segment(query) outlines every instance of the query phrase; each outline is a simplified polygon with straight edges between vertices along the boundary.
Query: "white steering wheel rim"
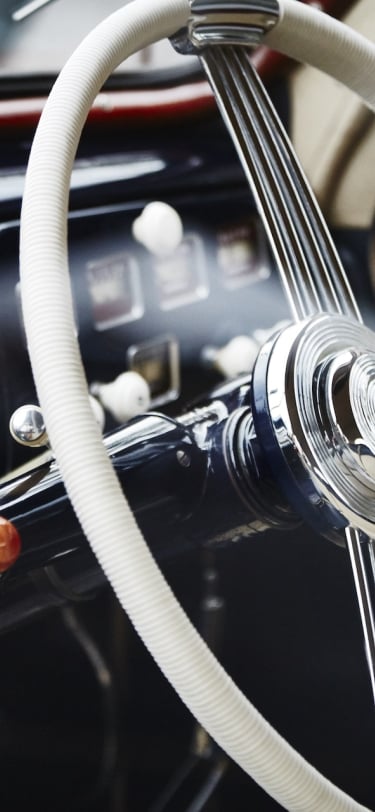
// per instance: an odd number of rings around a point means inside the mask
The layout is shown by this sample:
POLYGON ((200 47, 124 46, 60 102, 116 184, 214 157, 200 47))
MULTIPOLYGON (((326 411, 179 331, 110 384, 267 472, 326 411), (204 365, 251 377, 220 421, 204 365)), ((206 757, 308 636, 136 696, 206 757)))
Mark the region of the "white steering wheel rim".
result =
MULTIPOLYGON (((186 617, 161 574, 135 522, 107 456, 89 406, 86 382, 75 334, 67 261, 66 222, 70 175, 81 131, 94 98, 110 73, 125 57, 156 40, 173 34, 186 23, 190 10, 187 0, 137 0, 109 17, 85 39, 66 65, 49 98, 34 141, 26 181, 21 224, 21 281, 25 325, 37 391, 52 445, 71 500, 89 542, 118 597, 156 661, 188 707, 221 747, 285 808, 296 812, 365 810, 319 774, 274 731, 232 682, 186 617)), ((280 0, 281 20, 268 37, 269 43, 292 56, 302 56, 316 65, 318 56, 323 69, 344 81, 370 105, 375 106, 375 85, 372 80, 375 66, 375 47, 362 38, 349 32, 340 24, 293 0, 280 0), (336 73, 340 53, 340 76, 336 73)))

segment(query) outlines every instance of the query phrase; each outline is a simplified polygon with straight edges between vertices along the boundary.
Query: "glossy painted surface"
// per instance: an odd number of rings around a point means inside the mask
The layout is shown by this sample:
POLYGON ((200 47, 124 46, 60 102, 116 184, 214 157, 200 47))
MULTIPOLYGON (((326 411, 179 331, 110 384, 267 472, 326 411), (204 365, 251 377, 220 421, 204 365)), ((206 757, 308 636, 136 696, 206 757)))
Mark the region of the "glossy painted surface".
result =
MULTIPOLYGON (((104 442, 127 498, 157 560, 179 555, 195 547, 213 547, 252 537, 268 528, 283 529, 295 527, 297 521, 277 491, 255 435, 249 406, 251 385, 248 378, 219 388, 205 404, 182 417, 180 422, 156 413, 135 419, 105 438, 104 442)), ((31 613, 47 603, 45 579, 56 565, 72 567, 77 557, 78 567, 75 578, 80 594, 91 588, 90 572, 92 557, 69 502, 56 464, 53 460, 2 485, 0 492, 0 509, 7 516, 22 538, 23 550, 8 582, 3 584, 4 614, 0 626, 6 624, 9 604, 14 596, 16 617, 22 616, 22 608, 31 613), (41 595, 24 595, 23 581, 31 578, 34 587, 41 585, 41 595), (80 561, 87 562, 88 572, 81 566, 80 561)), ((68 577, 65 595, 62 580, 59 586, 48 576, 51 601, 74 597, 68 577)))
MULTIPOLYGON (((130 502, 142 526, 156 538, 160 540, 160 552, 163 552, 164 540, 160 530, 172 523, 179 523, 190 513, 201 495, 205 473, 205 459, 188 434, 172 420, 159 416, 150 416, 130 424, 106 439, 106 445, 113 464, 126 490, 130 502), (182 453, 188 460, 188 466, 179 463, 179 459, 182 453)), ((50 564, 56 559, 80 549, 87 550, 87 543, 83 538, 80 528, 71 508, 56 464, 47 462, 28 475, 22 475, 17 479, 3 485, 0 495, 1 511, 9 516, 23 539, 23 552, 14 575, 50 564)))

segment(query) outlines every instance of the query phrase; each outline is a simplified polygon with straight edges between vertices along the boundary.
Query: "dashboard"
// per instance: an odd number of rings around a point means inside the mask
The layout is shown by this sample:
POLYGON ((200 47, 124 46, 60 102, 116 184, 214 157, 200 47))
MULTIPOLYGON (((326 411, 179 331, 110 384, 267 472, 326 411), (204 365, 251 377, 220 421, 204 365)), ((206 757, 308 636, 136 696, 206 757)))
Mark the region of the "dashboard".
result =
MULTIPOLYGON (((168 131, 155 126, 149 134, 118 131, 95 147, 95 138, 84 138, 73 170, 68 231, 69 257, 77 330, 89 386, 110 383, 125 371, 134 370, 145 378, 150 388, 151 406, 176 415, 226 377, 227 371, 215 363, 215 354, 240 335, 256 340, 257 331, 264 337, 290 316, 263 226, 228 137, 216 114, 208 112, 187 127, 173 124, 168 131), (166 202, 180 216, 184 235, 178 247, 164 256, 157 256, 136 240, 131 229, 146 205, 155 200, 166 202)), ((19 212, 25 166, 18 164, 24 144, 4 144, 7 163, 1 168, 0 282, 3 409, 2 456, 1 473, 5 473, 33 455, 10 439, 7 427, 12 413, 21 405, 37 402, 26 349, 18 272, 19 212)), ((371 289, 369 265, 369 236, 365 230, 336 230, 336 240, 357 297, 364 303, 367 320, 371 322, 371 289)), ((275 93, 279 109, 287 117, 286 89, 280 86, 275 93)), ((115 429, 116 421, 107 412, 105 430, 115 429)))
MULTIPOLYGON (((109 145, 110 152, 91 156, 79 155, 73 174, 69 223, 69 255, 77 329, 89 385, 111 382, 124 371, 133 370, 142 375, 150 386, 152 408, 164 407, 177 413, 224 377, 208 358, 238 335, 251 336, 255 329, 272 330, 275 323, 289 316, 261 223, 224 130, 212 115, 192 127, 187 140, 185 132, 152 133, 152 147, 145 142, 134 148, 135 136, 116 136, 116 143, 109 145), (154 199, 165 201, 178 213, 183 225, 183 237, 178 247, 164 256, 157 256, 134 239, 131 227, 146 205, 154 199)), ((2 378, 8 410, 36 400, 27 358, 18 275, 19 220, 3 217, 0 232, 0 294, 4 310, 1 327, 4 364, 2 378)), ((21 177, 19 168, 3 169, 4 197, 14 194, 21 177)), ((13 466, 25 453, 14 447, 4 467, 13 466)), ((106 428, 115 427, 109 413, 106 428)), ((12 198, 7 204, 14 207, 20 202, 12 198)))

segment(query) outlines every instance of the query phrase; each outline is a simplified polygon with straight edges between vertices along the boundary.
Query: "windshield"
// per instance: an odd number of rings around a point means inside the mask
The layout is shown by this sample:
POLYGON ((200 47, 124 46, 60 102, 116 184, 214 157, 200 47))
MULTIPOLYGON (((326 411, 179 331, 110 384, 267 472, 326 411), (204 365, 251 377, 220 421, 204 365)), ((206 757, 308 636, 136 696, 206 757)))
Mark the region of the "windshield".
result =
MULTIPOLYGON (((127 0, 0 0, 0 79, 27 76, 56 75, 76 47, 88 32, 104 18, 124 4, 127 0)), ((123 74, 138 73, 149 75, 153 71, 167 71, 172 74, 180 75, 181 71, 191 71, 192 65, 196 64, 195 58, 186 58, 176 53, 168 41, 163 41, 147 48, 131 57, 119 67, 118 72, 123 74)))

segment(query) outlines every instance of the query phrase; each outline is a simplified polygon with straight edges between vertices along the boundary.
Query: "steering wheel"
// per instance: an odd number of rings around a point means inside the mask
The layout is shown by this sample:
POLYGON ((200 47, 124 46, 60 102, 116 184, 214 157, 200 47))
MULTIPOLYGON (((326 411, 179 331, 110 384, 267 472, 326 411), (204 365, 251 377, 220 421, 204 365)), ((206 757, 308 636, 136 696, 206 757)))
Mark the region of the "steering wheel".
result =
POLYGON ((370 106, 375 106, 375 47, 337 22, 293 0, 251 0, 245 3, 194 2, 192 12, 187 0, 137 0, 109 17, 85 39, 63 70, 46 105, 32 148, 26 181, 21 224, 21 279, 25 325, 35 380, 50 439, 71 500, 84 531, 115 592, 146 645, 187 706, 220 746, 284 807, 290 810, 361 810, 365 809, 322 777, 273 730, 231 681, 182 611, 152 557, 122 493, 90 409, 85 378, 76 339, 66 251, 66 219, 70 175, 79 137, 91 104, 106 78, 126 56, 162 37, 171 36, 179 49, 198 50, 259 206, 295 320, 293 325, 262 347, 254 372, 252 409, 255 428, 263 453, 288 501, 300 515, 324 533, 346 542, 352 560, 373 684, 375 634, 365 550, 371 553, 375 527, 375 440, 372 426, 375 412, 375 337, 363 324, 339 260, 308 185, 264 91, 250 68, 243 46, 264 41, 291 56, 316 64, 360 94, 370 106))

